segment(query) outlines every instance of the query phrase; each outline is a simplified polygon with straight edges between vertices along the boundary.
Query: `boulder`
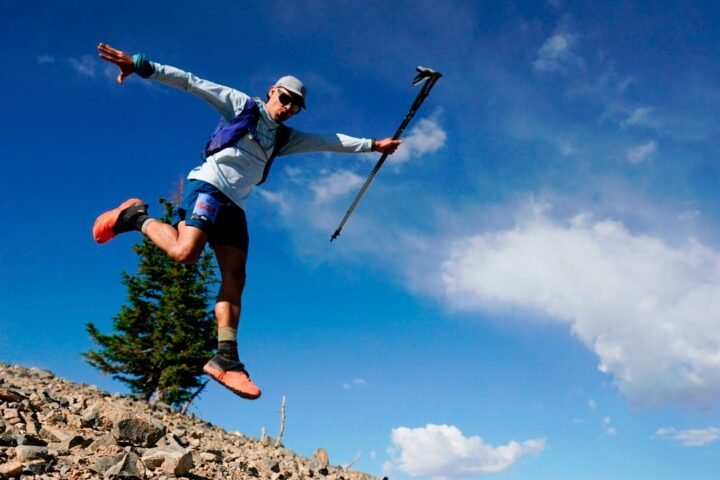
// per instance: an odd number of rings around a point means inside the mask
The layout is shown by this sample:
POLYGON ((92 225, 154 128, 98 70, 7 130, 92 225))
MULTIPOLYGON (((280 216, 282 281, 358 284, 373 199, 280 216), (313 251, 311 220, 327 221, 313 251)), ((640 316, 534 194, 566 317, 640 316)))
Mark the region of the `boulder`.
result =
POLYGON ((142 457, 142 461, 148 469, 154 470, 159 469, 167 473, 171 473, 177 476, 183 476, 188 474, 193 467, 193 461, 191 453, 182 447, 165 446, 150 449, 145 452, 142 457))
POLYGON ((112 432, 116 439, 121 443, 129 443, 136 446, 147 447, 153 447, 165 434, 165 426, 155 419, 148 417, 137 417, 128 412, 124 412, 117 416, 114 422, 112 432))
POLYGON ((23 462, 37 460, 44 460, 50 458, 50 455, 47 448, 42 446, 36 446, 22 445, 15 448, 15 452, 18 459, 23 462))
POLYGON ((144 480, 146 476, 145 468, 143 463, 138 455, 132 451, 129 451, 124 454, 119 462, 107 469, 104 474, 104 478, 111 480, 144 480))

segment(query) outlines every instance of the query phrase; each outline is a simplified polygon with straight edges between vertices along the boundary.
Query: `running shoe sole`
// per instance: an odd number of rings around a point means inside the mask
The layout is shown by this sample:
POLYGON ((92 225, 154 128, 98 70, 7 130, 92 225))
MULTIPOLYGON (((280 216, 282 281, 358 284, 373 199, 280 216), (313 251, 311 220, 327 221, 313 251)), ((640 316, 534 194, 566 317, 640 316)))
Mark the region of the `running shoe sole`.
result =
POLYGON ((116 236, 116 234, 113 229, 122 211, 133 205, 143 203, 141 199, 134 198, 126 201, 116 208, 106 212, 97 217, 93 227, 93 237, 97 243, 102 244, 107 242, 116 236))

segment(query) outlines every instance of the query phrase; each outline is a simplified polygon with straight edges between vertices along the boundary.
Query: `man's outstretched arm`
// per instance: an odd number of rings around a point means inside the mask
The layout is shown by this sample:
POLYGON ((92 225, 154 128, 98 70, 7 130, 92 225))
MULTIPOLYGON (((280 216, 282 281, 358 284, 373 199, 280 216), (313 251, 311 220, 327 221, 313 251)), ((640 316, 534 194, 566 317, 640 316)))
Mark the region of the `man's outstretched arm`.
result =
POLYGON ((125 78, 134 73, 144 78, 149 78, 177 89, 195 94, 213 106, 227 119, 231 119, 241 111, 249 97, 242 92, 198 77, 190 73, 171 66, 149 61, 141 53, 133 56, 100 42, 98 49, 100 58, 118 66, 120 72, 117 78, 118 83, 122 84, 125 78))

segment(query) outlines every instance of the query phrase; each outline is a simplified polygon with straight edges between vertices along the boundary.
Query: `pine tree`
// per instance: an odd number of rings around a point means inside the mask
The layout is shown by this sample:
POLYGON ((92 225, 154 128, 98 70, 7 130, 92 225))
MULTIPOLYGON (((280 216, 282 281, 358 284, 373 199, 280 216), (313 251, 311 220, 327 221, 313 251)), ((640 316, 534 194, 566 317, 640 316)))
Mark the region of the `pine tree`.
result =
MULTIPOLYGON (((206 251, 195 265, 182 265, 174 262, 148 239, 132 247, 140 259, 137 275, 122 273, 122 283, 128 288, 128 304, 121 307, 120 313, 114 318, 114 334, 102 335, 93 323, 87 323, 86 328, 91 337, 101 348, 83 353, 86 361, 103 372, 127 384, 132 392, 140 394, 147 400, 154 398, 176 406, 188 400, 201 385, 202 365, 212 356, 216 342, 216 322, 210 307, 213 303, 209 289, 216 283, 211 253, 206 251)), ((161 199, 165 212, 164 221, 170 221, 173 205, 161 199)))

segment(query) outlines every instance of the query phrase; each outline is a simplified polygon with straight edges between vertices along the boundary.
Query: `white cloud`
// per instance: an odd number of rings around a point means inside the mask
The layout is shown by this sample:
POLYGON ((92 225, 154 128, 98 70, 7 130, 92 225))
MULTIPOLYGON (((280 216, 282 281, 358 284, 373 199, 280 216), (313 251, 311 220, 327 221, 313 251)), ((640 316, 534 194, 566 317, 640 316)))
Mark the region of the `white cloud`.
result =
POLYGON ((711 427, 699 429, 677 430, 672 427, 665 427, 657 430, 656 435, 659 438, 675 442, 687 447, 695 447, 704 446, 720 439, 720 428, 716 427, 711 427))
POLYGON ((687 209, 689 210, 684 210, 680 212, 677 216, 678 219, 682 221, 690 221, 695 219, 701 216, 701 211, 697 209, 687 209))
POLYGON ((55 57, 50 55, 38 55, 36 58, 39 65, 51 64, 55 63, 55 57))
POLYGON ((350 171, 344 170, 340 170, 332 173, 327 173, 321 178, 310 183, 310 188, 314 193, 316 202, 321 203, 325 203, 335 198, 346 194, 359 188, 364 183, 364 178, 350 171))
POLYGON ((590 410, 595 410, 597 407, 596 401, 594 399, 590 399, 588 402, 588 408, 592 409, 590 410))
POLYGON ((399 427, 392 430, 392 445, 391 452, 394 461, 386 465, 386 470, 399 470, 409 475, 427 477, 438 480, 447 479, 459 479, 482 474, 503 472, 522 457, 529 454, 539 454, 545 448, 545 439, 528 440, 521 443, 513 441, 505 445, 493 446, 486 443, 478 436, 467 437, 455 426, 430 424, 422 428, 399 427))
POLYGON ((573 143, 568 141, 561 141, 558 146, 562 155, 565 156, 570 156, 575 154, 576 153, 576 149, 573 143))
POLYGON ((604 433, 609 436, 614 436, 618 433, 617 432, 616 428, 611 425, 611 417, 607 416, 603 418, 602 425, 604 433))
POLYGON ((654 126, 655 124, 652 120, 650 116, 653 109, 650 107, 639 107, 630 112, 629 116, 624 120, 623 125, 642 126, 654 126))
POLYGON ((585 61, 572 51, 577 41, 577 35, 567 32, 557 32, 546 40, 537 53, 537 57, 533 64, 534 70, 543 73, 555 73, 553 72, 567 73, 572 69, 582 69, 585 61))
POLYGON ((628 150, 627 158, 630 163, 637 164, 642 162, 646 160, 656 151, 657 147, 657 143, 653 141, 648 142, 648 143, 634 147, 628 150))
POLYGON ((291 212, 291 208, 290 204, 286 199, 284 194, 270 191, 263 188, 258 188, 257 190, 262 198, 269 203, 277 207, 279 211, 282 215, 287 215, 291 212))
POLYGON ((368 384, 367 383, 364 379, 356 378, 358 379, 353 379, 352 381, 343 383, 342 387, 346 390, 352 390, 353 388, 360 387, 364 387, 368 384))
POLYGON ((471 236, 453 242, 441 269, 445 300, 451 307, 471 311, 494 311, 511 308, 525 312, 524 319, 548 319, 568 325, 573 333, 598 356, 600 370, 613 376, 618 387, 636 404, 650 405, 665 404, 706 405, 720 400, 720 253, 691 239, 679 246, 670 245, 657 238, 632 233, 621 223, 610 220, 593 221, 590 215, 579 215, 566 222, 553 221, 546 212, 536 211, 508 230, 471 236))
POLYGON ((93 56, 89 55, 84 55, 79 58, 70 58, 69 61, 74 70, 79 74, 83 76, 91 77, 95 77, 96 73, 97 61, 93 56))
POLYGON ((403 142, 396 152, 388 158, 387 163, 397 165, 407 162, 411 158, 421 156, 425 154, 435 152, 444 146, 447 138, 446 133, 436 119, 432 118, 424 118, 419 121, 417 125, 411 129, 408 135, 402 138, 403 142))

